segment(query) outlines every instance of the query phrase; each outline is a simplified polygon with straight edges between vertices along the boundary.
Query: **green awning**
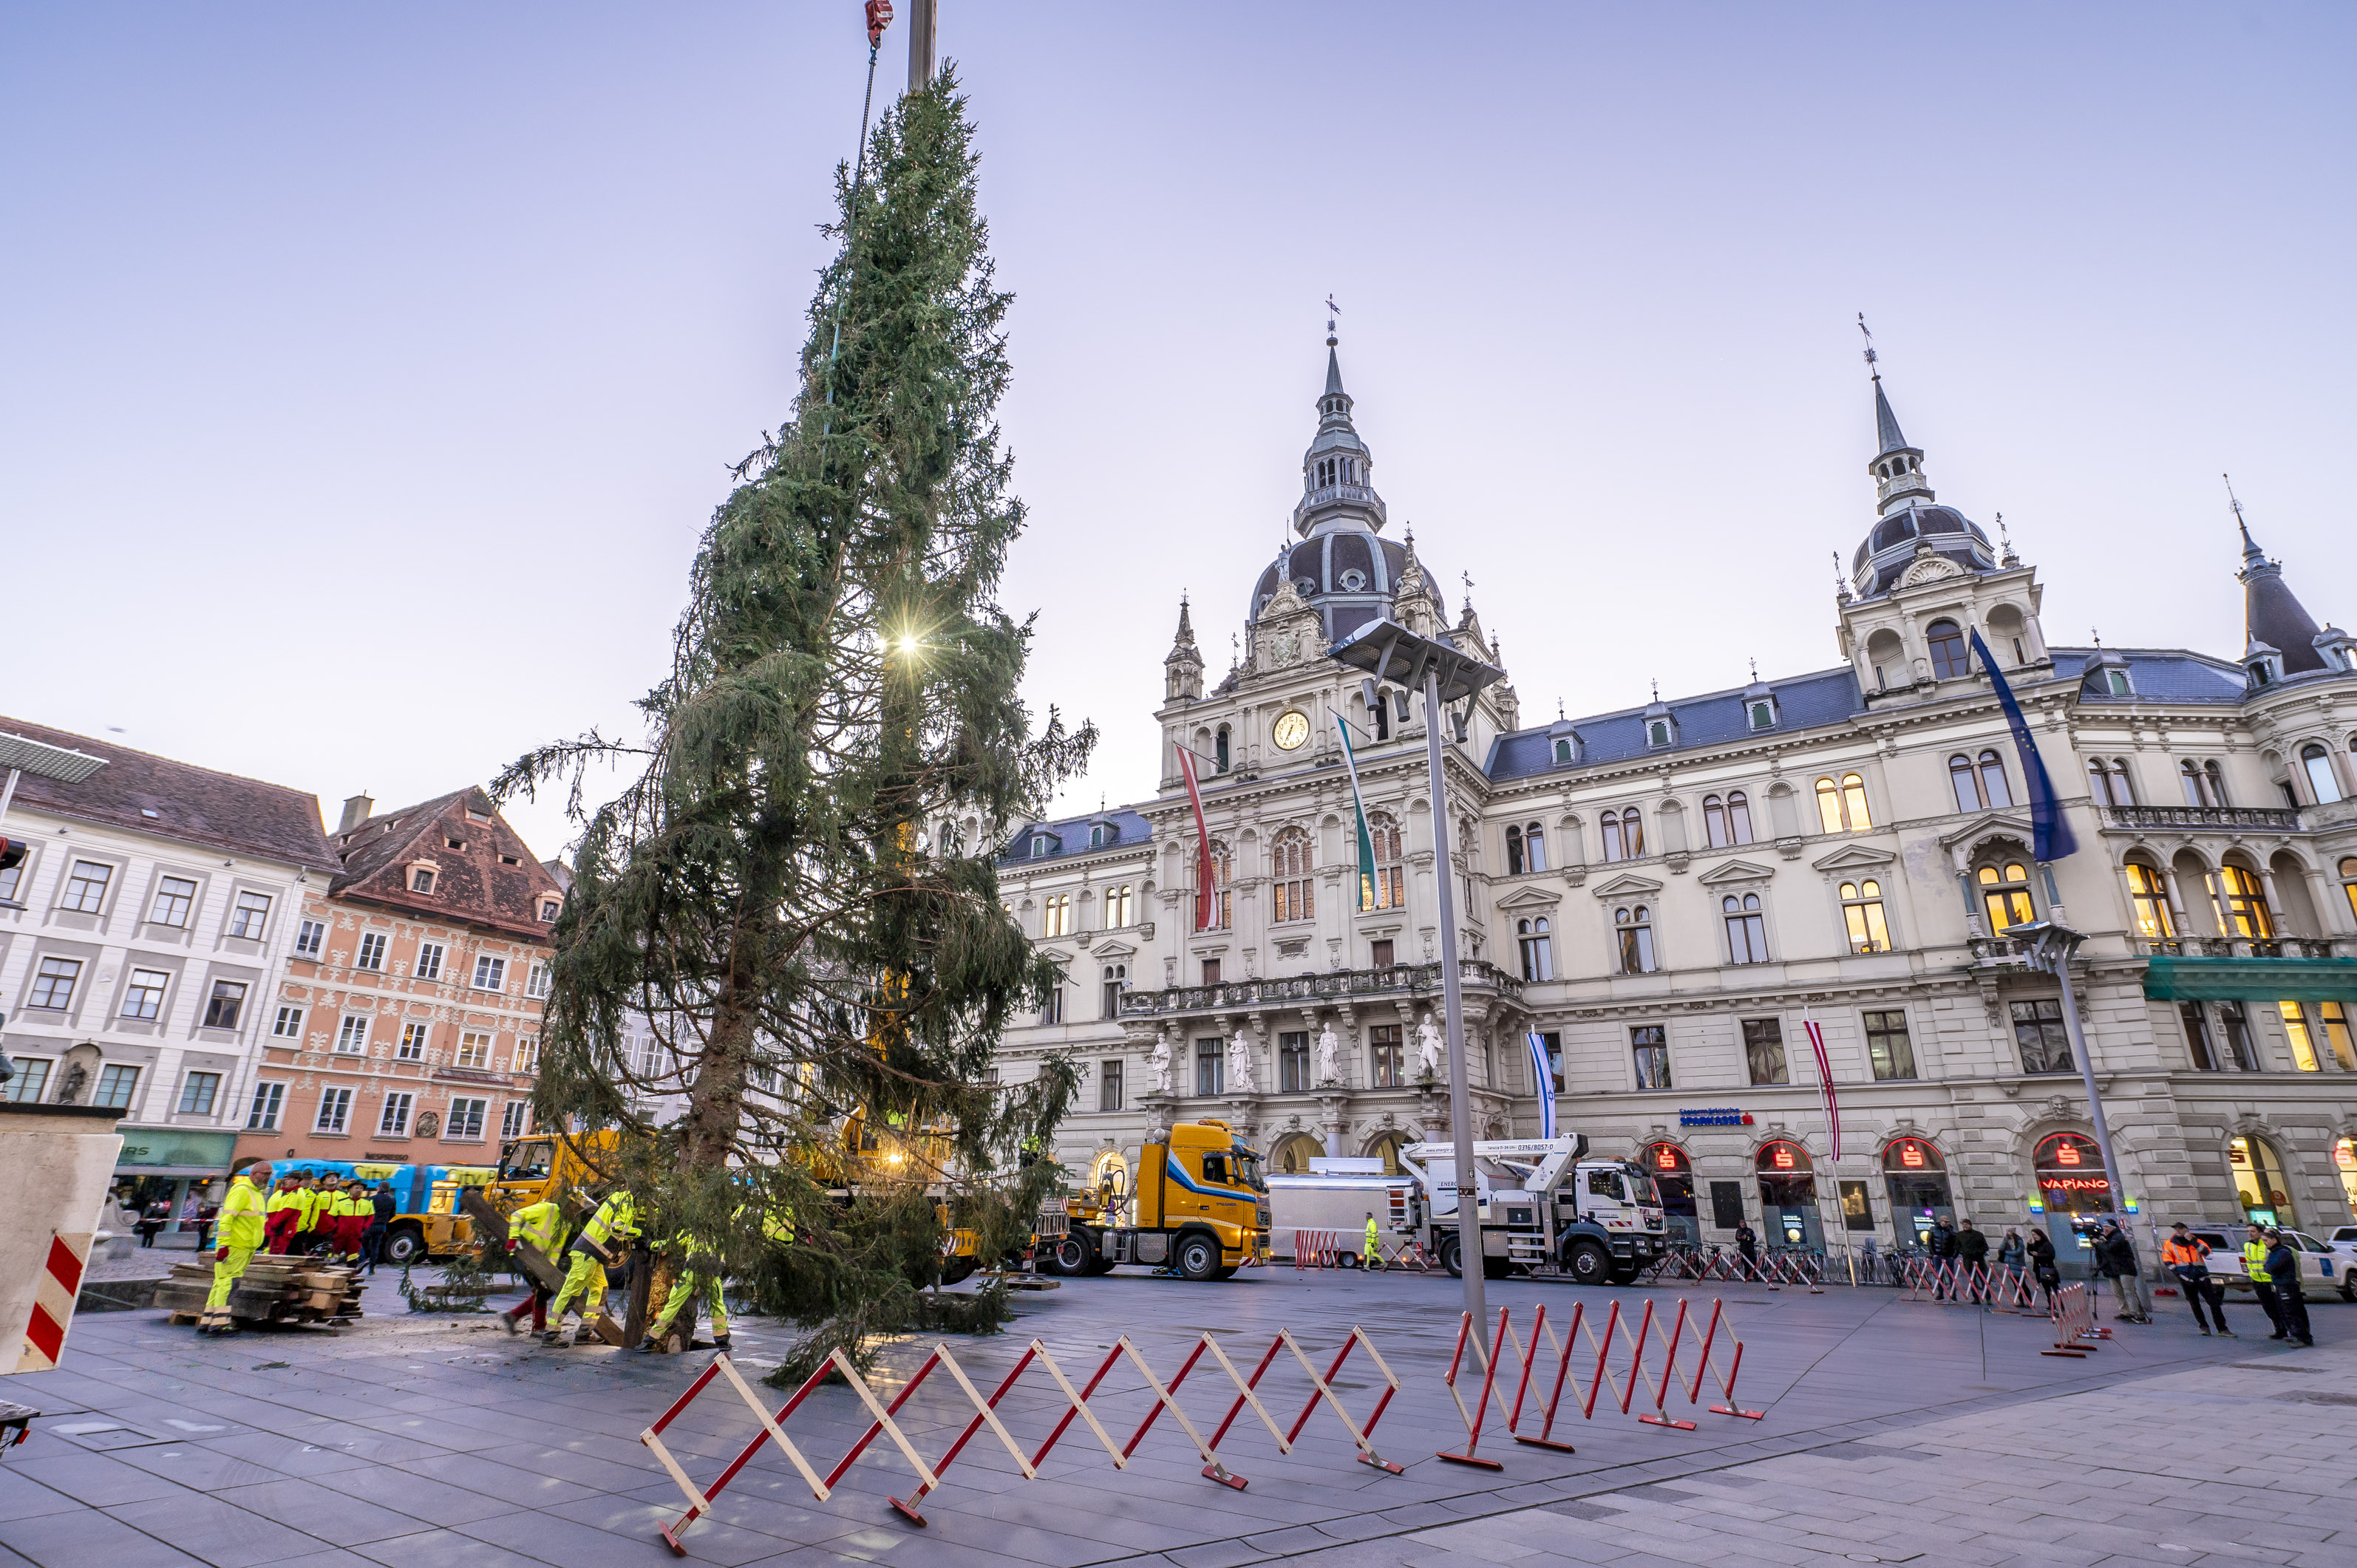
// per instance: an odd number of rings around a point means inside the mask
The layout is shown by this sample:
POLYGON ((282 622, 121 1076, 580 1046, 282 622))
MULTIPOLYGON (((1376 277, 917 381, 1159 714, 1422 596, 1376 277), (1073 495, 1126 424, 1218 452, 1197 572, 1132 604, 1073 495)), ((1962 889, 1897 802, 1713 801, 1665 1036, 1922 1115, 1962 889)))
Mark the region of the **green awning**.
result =
POLYGON ((2357 958, 2209 958, 2155 956, 2149 960, 2144 981, 2145 996, 2156 1000, 2332 1001, 2357 1002, 2357 958))

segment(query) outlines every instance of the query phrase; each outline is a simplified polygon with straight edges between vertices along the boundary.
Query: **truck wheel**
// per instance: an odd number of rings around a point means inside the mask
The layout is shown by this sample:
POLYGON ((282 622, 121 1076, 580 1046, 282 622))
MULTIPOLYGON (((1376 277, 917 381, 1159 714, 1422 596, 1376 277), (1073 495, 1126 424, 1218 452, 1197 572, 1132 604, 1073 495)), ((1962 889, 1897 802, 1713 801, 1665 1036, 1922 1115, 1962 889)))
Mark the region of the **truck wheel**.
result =
POLYGON ((1216 1277, 1222 1262, 1222 1249, 1215 1239, 1200 1232, 1189 1232, 1179 1239, 1175 1257, 1176 1265, 1182 1277, 1193 1281, 1208 1281, 1216 1277))
POLYGON ((1087 1273, 1095 1256, 1085 1240, 1078 1236, 1069 1234, 1058 1239, 1049 1254, 1052 1263, 1052 1273, 1064 1275, 1080 1275, 1087 1273))
POLYGON ((386 1262, 397 1267, 405 1267, 425 1260, 427 1251, 422 1230, 413 1225, 403 1225, 392 1230, 385 1240, 383 1257, 386 1262))
POLYGON ((1609 1253, 1603 1246, 1591 1240, 1574 1242, 1566 1249, 1564 1267, 1575 1283, 1585 1285, 1603 1285, 1613 1276, 1613 1270, 1609 1253))
POLYGON ((1453 1235, 1445 1237, 1440 1240, 1438 1254, 1441 1264, 1451 1278, 1462 1277, 1459 1240, 1453 1235))

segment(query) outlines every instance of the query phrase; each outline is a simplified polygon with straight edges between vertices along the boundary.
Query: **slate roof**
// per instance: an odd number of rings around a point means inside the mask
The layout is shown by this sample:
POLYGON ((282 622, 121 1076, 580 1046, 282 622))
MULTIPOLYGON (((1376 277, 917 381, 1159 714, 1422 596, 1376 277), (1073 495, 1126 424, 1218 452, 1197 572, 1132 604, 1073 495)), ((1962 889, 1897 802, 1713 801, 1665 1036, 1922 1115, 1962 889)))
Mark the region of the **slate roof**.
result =
MULTIPOLYGON (((1677 742, 1669 747, 1649 747, 1645 738, 1645 709, 1641 707, 1571 720, 1570 726, 1581 737, 1580 766, 1616 762, 1655 753, 1670 753, 1731 743, 1749 736, 1789 732, 1844 720, 1862 707, 1853 671, 1846 667, 1767 682, 1777 702, 1780 720, 1771 731, 1749 729, 1744 687, 1694 697, 1672 700, 1665 704, 1677 725, 1677 742)), ((1504 781, 1553 771, 1551 729, 1541 727, 1500 736, 1494 743, 1484 771, 1494 780, 1504 781)))
MULTIPOLYGON (((2240 703, 2247 694, 2247 678, 2239 664, 2183 650, 2109 650, 2126 659, 2135 696, 2116 697, 2094 689, 2082 690, 2081 701, 2130 703, 2139 700, 2202 703, 2240 703)), ((2095 650, 2050 649, 2058 676, 2064 678, 2082 675, 2095 650)))
POLYGON ((337 857, 322 832, 317 797, 295 789, 203 768, 113 743, 0 716, 0 731, 105 758, 108 764, 80 783, 69 784, 26 773, 14 798, 17 806, 150 834, 218 850, 325 871, 334 868, 337 857))
POLYGON ((1151 826, 1141 814, 1125 808, 1074 818, 1030 822, 1013 834, 997 862, 1002 866, 1039 864, 1065 857, 1149 843, 1151 836, 1151 826), (1089 841, 1090 827, 1102 822, 1119 830, 1114 841, 1091 848, 1089 841), (1042 831, 1061 843, 1044 855, 1034 856, 1030 848, 1033 836, 1042 831))
POLYGON ((373 815, 339 838, 343 866, 328 886, 329 895, 412 911, 432 918, 476 925, 545 940, 551 926, 538 917, 543 896, 563 897, 564 889, 502 819, 483 789, 471 787, 408 808, 373 815), (409 890, 408 865, 417 860, 432 860, 436 868, 434 888, 424 894, 409 890), (456 838, 466 847, 453 850, 447 841, 456 838), (488 822, 473 821, 468 811, 490 817, 488 822))

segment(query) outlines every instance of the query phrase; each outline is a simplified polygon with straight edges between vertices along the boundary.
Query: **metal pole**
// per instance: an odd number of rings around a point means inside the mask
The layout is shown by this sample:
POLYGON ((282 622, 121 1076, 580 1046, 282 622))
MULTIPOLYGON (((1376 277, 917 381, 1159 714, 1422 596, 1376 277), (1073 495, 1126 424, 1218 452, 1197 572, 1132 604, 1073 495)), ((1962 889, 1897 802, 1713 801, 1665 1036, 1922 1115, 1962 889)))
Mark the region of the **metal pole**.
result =
POLYGON ((2058 979, 2067 1036, 2078 1065, 2089 1103, 2091 1121, 2110 1186, 2111 1207, 2115 1217, 2123 1211, 2126 1195, 2121 1168, 2115 1155, 2107 1123, 2101 1103, 2090 1052, 2079 1020, 2069 968, 2075 940, 2068 939, 2055 944, 2060 950, 2052 953, 2051 971, 2058 979))
POLYGON ((1479 1174, 1475 1166, 1462 1019, 1462 1004, 1441 736, 1443 721, 1437 666, 1428 663, 1426 680, 1427 757, 1439 918, 1445 1036, 1448 1048, 1454 1162, 1457 1184, 1458 1252, 1466 1311, 1472 1316, 1472 1340, 1483 1340, 1486 1308, 1481 1237, 1478 1207, 1479 1174))
POLYGON ((933 72, 937 0, 912 0, 909 20, 909 92, 918 92, 929 86, 933 72))

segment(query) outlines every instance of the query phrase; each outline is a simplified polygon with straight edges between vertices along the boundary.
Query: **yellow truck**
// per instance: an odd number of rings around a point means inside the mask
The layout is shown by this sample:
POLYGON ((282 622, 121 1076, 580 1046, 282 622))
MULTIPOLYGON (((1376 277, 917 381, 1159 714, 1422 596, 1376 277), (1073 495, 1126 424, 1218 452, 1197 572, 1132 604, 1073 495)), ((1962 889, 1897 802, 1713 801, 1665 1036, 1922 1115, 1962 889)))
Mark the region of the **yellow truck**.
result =
POLYGON ((1167 1140, 1146 1145, 1133 1194, 1082 1194, 1067 1201, 1067 1232, 1055 1242, 1056 1272, 1082 1275, 1100 1274, 1125 1263, 1167 1268, 1189 1280, 1225 1280, 1248 1262, 1268 1262, 1271 1218, 1261 1155, 1236 1138, 1224 1121, 1208 1120, 1174 1124, 1167 1140))

